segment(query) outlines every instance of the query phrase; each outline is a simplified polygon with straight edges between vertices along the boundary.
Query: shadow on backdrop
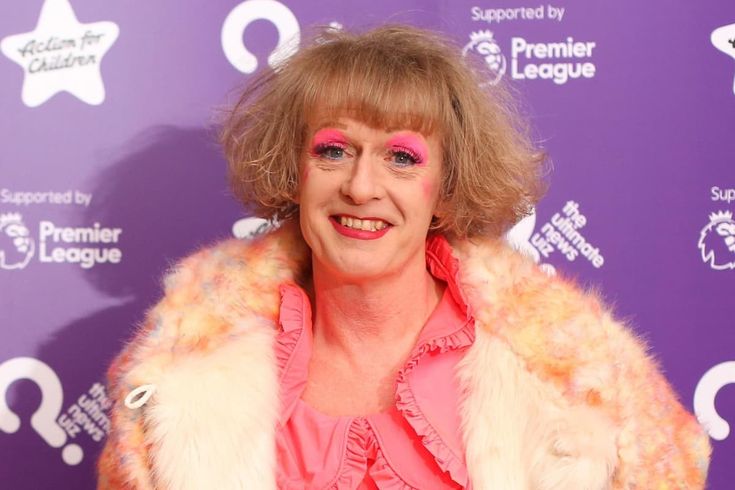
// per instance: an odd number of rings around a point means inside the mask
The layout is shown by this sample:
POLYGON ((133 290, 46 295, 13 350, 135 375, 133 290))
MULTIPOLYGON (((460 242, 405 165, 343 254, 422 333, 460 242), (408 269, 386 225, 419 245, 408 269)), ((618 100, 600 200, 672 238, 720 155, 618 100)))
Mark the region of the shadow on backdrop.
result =
MULTIPOLYGON (((120 265, 102 264, 83 271, 84 276, 101 294, 120 301, 117 305, 99 311, 59 328, 56 335, 39 347, 36 357, 50 365, 58 374, 64 389, 63 413, 96 382, 104 381, 106 369, 149 307, 160 297, 160 280, 163 273, 180 258, 203 246, 231 235, 232 225, 243 213, 228 191, 225 162, 211 131, 199 128, 158 127, 135 138, 125 147, 133 150, 103 169, 94 182, 92 203, 84 215, 78 218, 78 225, 89 226, 98 221, 103 227, 123 228, 119 246, 123 253, 120 265)), ((2 486, 16 490, 45 488, 70 489, 93 489, 96 485, 94 466, 104 441, 96 442, 83 430, 67 443, 77 443, 84 451, 83 461, 77 466, 68 466, 61 462, 61 448, 43 447, 24 448, 17 445, 41 441, 29 424, 24 423, 16 437, 3 439, 14 443, 12 448, 0 447, 0 454, 16 454, 4 460, 13 467, 13 475, 24 475, 22 482, 4 481, 2 486), (56 456, 60 464, 38 470, 38 461, 52 460, 56 456)), ((23 420, 28 420, 40 403, 40 392, 33 383, 18 382, 12 408, 23 420)))

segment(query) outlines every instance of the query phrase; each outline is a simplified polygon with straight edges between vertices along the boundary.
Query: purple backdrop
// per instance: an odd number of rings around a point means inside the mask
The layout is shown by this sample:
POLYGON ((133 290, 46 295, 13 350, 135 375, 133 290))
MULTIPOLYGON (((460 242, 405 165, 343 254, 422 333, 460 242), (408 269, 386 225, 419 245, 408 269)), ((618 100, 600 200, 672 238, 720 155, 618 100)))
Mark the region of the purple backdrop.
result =
MULTIPOLYGON (((205 2, 160 1, 128 3, 81 0, 6 0, 0 4, 0 369, 0 487, 13 489, 94 488, 94 463, 106 436, 104 370, 147 307, 157 299, 159 275, 178 257, 219 238, 248 232, 243 213, 227 193, 223 161, 212 133, 217 113, 282 42, 305 35, 309 25, 335 23, 347 27, 403 22, 440 29, 459 42, 458 56, 476 56, 488 65, 487 88, 501 79, 513 79, 537 138, 553 162, 550 190, 534 216, 517 225, 508 238, 552 273, 564 273, 601 290, 616 311, 645 337, 685 404, 709 430, 714 448, 708 488, 726 490, 735 480, 735 436, 728 436, 727 420, 735 422, 735 302, 735 169, 735 10, 730 0, 709 1, 706 7, 684 2, 592 2, 565 0, 559 2, 419 1, 216 0, 205 2)), ((280 47, 276 57, 296 48, 294 43, 280 47)))

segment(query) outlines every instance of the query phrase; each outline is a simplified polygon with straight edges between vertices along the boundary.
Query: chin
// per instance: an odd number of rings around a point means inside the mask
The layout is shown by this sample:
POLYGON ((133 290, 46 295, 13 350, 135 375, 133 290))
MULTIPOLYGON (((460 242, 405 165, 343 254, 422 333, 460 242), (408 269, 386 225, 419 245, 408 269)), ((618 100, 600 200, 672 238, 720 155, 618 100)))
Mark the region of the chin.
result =
POLYGON ((377 264, 367 264, 366 261, 359 261, 357 262, 343 262, 339 264, 330 264, 330 268, 334 271, 334 274, 345 279, 356 282, 358 281, 362 282, 366 280, 376 279, 390 275, 391 273, 390 269, 386 267, 382 267, 377 264))

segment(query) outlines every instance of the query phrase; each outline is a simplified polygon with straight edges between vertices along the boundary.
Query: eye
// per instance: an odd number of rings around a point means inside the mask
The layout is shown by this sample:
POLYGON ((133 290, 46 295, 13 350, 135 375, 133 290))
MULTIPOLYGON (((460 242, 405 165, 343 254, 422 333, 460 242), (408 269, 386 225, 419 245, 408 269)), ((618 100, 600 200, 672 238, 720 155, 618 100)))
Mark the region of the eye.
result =
POLYGON ((417 154, 411 150, 407 148, 393 148, 390 152, 390 156, 393 163, 400 167, 409 167, 421 163, 421 161, 417 154))
POLYGON ((313 154, 318 157, 324 158, 328 160, 340 160, 344 158, 346 153, 346 149, 342 146, 338 144, 334 143, 328 143, 319 145, 313 150, 313 154))

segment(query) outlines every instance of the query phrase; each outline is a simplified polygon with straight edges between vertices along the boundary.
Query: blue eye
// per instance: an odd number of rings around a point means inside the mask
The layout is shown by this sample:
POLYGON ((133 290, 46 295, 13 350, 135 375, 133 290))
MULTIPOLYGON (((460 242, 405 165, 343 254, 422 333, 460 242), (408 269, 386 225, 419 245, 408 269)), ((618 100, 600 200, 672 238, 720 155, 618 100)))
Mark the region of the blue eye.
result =
POLYGON ((419 163, 419 159, 414 155, 410 152, 403 150, 391 150, 391 159, 397 166, 402 167, 407 167, 415 165, 419 163))
POLYGON ((332 144, 328 144, 326 145, 321 145, 316 148, 313 153, 317 156, 330 160, 339 160, 345 157, 345 149, 339 146, 332 144))

